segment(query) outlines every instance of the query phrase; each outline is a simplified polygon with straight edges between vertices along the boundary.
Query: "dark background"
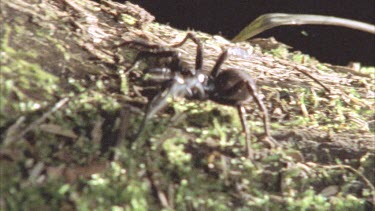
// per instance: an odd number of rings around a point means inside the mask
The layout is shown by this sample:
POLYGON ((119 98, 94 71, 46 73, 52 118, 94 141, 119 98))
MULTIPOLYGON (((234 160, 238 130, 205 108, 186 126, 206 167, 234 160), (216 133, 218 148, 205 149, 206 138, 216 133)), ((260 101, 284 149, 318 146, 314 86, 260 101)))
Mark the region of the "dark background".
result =
MULTIPOLYGON (((185 30, 190 29, 205 32, 212 34, 220 34, 229 39, 232 38, 253 20, 259 16, 266 13, 299 13, 327 15, 352 19, 366 22, 374 24, 375 21, 374 0, 363 0, 359 1, 347 0, 232 0, 221 1, 209 0, 133 0, 132 2, 137 4, 144 8, 156 17, 156 21, 162 23, 168 23, 173 27, 185 30)), ((375 36, 371 34, 344 28, 329 26, 313 26, 284 26, 275 28, 258 35, 255 37, 268 37, 273 36, 278 40, 288 45, 293 46, 295 50, 299 50, 315 57, 324 62, 345 65, 352 61, 358 61, 365 65, 375 65, 375 36), (306 32, 307 36, 301 33, 306 32)))

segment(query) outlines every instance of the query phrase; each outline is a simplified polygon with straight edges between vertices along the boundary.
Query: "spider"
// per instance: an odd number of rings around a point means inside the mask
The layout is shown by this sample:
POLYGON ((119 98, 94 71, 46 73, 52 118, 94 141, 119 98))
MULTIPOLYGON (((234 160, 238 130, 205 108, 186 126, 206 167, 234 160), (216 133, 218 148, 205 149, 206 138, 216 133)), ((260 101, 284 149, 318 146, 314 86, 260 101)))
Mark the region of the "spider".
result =
POLYGON ((245 71, 238 69, 221 69, 222 65, 226 60, 228 56, 228 52, 226 49, 222 51, 217 60, 210 73, 203 73, 202 69, 203 63, 203 47, 200 40, 192 33, 188 33, 184 39, 180 42, 170 46, 174 48, 181 46, 189 39, 193 41, 197 46, 196 51, 195 68, 193 69, 184 66, 176 51, 149 44, 143 41, 126 41, 116 47, 127 45, 133 45, 148 49, 145 51, 141 51, 136 57, 133 63, 124 73, 128 73, 137 68, 140 60, 147 57, 170 57, 171 61, 168 67, 156 67, 146 70, 149 72, 161 74, 164 81, 164 89, 160 92, 148 103, 145 115, 142 122, 135 139, 139 136, 144 129, 147 121, 167 106, 169 97, 185 97, 186 99, 203 101, 208 100, 221 104, 236 107, 238 111, 246 141, 246 148, 249 159, 253 157, 250 145, 250 139, 249 128, 246 123, 244 106, 253 100, 262 112, 262 117, 264 132, 266 137, 265 141, 272 147, 278 145, 273 139, 270 133, 269 120, 268 113, 266 107, 259 96, 255 82, 245 71))

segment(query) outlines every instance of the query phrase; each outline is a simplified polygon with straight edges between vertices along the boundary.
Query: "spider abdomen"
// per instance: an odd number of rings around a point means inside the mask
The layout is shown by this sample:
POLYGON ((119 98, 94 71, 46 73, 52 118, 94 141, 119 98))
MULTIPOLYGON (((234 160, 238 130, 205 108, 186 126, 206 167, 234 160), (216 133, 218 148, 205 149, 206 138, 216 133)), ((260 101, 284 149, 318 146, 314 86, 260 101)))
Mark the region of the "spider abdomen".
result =
POLYGON ((213 83, 214 83, 214 88, 210 96, 211 100, 221 104, 228 105, 232 106, 241 105, 252 100, 252 96, 247 86, 247 83, 254 84, 254 82, 249 75, 241 70, 237 69, 228 69, 220 72, 213 83))

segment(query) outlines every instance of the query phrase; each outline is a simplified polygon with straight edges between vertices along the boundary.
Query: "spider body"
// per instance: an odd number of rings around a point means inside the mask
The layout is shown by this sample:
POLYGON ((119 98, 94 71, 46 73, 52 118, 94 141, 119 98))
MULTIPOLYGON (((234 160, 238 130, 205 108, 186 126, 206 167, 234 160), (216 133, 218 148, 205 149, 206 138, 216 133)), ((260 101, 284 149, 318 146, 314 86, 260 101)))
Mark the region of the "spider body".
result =
POLYGON ((236 106, 244 104, 253 100, 253 97, 244 81, 246 81, 253 85, 255 89, 255 84, 251 77, 243 71, 238 69, 229 69, 221 72, 211 83, 213 83, 213 87, 214 92, 209 93, 210 95, 210 100, 211 100, 220 104, 232 106, 236 106))
POLYGON ((137 67, 140 60, 147 57, 170 57, 171 61, 168 67, 157 67, 146 70, 146 72, 160 75, 163 81, 163 90, 152 99, 147 106, 146 113, 138 132, 136 138, 141 134, 145 127, 147 120, 151 118, 161 110, 167 106, 169 97, 183 97, 190 100, 210 100, 220 104, 237 107, 246 140, 247 149, 249 158, 253 157, 250 145, 250 138, 249 129, 246 123, 244 105, 254 100, 263 114, 264 134, 269 138, 268 142, 272 147, 276 144, 271 137, 269 127, 267 110, 257 93, 255 82, 245 71, 237 69, 222 69, 222 65, 226 60, 229 53, 225 49, 219 56, 211 72, 209 73, 203 73, 202 69, 203 61, 203 50, 201 42, 192 33, 188 33, 186 37, 181 42, 169 47, 178 47, 182 45, 190 38, 197 45, 195 67, 194 69, 188 68, 183 65, 176 51, 167 50, 154 45, 149 45, 142 41, 127 41, 118 46, 128 45, 139 46, 145 49, 138 54, 130 68, 125 72, 129 72, 137 67))

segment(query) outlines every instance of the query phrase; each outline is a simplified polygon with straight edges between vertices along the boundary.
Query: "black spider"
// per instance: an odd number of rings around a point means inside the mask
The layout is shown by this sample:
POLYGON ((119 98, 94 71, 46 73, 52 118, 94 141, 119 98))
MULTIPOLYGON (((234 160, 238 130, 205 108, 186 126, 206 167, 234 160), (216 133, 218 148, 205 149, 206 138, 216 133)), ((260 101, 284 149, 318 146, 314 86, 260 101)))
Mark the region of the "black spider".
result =
POLYGON ((148 69, 147 71, 161 74, 165 80, 165 88, 150 101, 147 107, 146 113, 136 137, 142 132, 148 119, 152 117, 167 105, 169 97, 183 97, 193 100, 211 100, 217 103, 237 107, 243 129, 246 139, 246 146, 249 158, 252 158, 252 152, 250 145, 249 129, 246 123, 244 105, 254 100, 263 114, 264 131, 267 138, 265 139, 272 147, 276 145, 271 136, 269 126, 268 113, 266 108, 258 94, 256 86, 253 80, 245 71, 237 69, 221 69, 222 64, 224 63, 228 55, 227 50, 223 50, 216 62, 212 70, 209 74, 203 73, 202 69, 203 61, 203 50, 201 42, 192 33, 188 33, 186 37, 180 42, 169 47, 177 47, 182 46, 189 38, 197 45, 195 67, 194 69, 188 68, 183 65, 177 52, 173 50, 168 50, 155 45, 151 45, 141 41, 127 41, 117 46, 129 45, 133 45, 148 49, 148 51, 141 51, 137 56, 134 62, 126 72, 128 73, 137 67, 140 59, 151 56, 158 57, 170 57, 171 61, 169 67, 159 67, 148 69))

